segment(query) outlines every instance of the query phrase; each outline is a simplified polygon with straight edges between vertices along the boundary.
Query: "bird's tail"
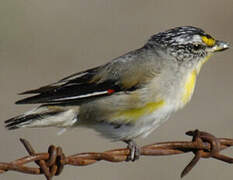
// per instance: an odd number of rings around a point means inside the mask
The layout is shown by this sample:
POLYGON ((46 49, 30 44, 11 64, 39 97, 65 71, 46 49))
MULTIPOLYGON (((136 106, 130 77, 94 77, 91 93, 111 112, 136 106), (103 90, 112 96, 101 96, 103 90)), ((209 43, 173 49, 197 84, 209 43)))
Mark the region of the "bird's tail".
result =
POLYGON ((5 121, 5 125, 7 129, 11 130, 16 129, 23 127, 47 127, 51 126, 56 127, 71 127, 77 120, 78 113, 77 110, 70 108, 66 108, 55 106, 41 106, 37 108, 36 108, 21 115, 17 116, 5 121))

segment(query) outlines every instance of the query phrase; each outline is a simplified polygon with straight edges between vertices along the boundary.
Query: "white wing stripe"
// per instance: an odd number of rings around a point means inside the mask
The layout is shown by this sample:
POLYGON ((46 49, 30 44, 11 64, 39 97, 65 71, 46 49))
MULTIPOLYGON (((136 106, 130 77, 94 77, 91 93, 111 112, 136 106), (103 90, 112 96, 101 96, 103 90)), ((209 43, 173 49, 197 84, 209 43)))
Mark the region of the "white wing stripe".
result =
POLYGON ((77 99, 89 97, 99 95, 106 94, 109 92, 107 91, 103 91, 101 92, 97 92, 83 95, 75 96, 60 98, 52 100, 53 101, 68 100, 77 99))

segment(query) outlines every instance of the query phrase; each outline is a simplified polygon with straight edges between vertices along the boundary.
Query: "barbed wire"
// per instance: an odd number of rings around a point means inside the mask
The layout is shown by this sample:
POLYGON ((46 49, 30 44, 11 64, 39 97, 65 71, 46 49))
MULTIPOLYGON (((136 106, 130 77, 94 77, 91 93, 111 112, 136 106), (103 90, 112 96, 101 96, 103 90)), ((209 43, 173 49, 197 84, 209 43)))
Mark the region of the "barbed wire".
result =
MULTIPOLYGON (((29 155, 8 163, 4 162, 0 162, 0 173, 3 173, 7 171, 17 171, 22 173, 31 174, 44 174, 47 180, 51 180, 53 176, 58 176, 62 171, 65 165, 82 166, 90 165, 99 161, 103 160, 111 162, 118 162, 127 161, 128 157, 130 154, 130 149, 127 148, 117 149, 107 151, 98 153, 99 152, 92 152, 80 153, 68 156, 64 154, 61 147, 57 147, 53 145, 49 146, 48 152, 44 153, 36 153, 35 151, 28 141, 24 139, 20 139, 21 143, 23 144, 29 155), (38 168, 25 165, 31 162, 35 162, 39 166, 38 168)), ((192 136, 192 141, 182 141, 162 142, 156 143, 149 145, 144 146, 140 148, 140 156, 151 156, 174 155, 181 154, 190 152, 194 152, 194 157, 181 173, 181 177, 186 176, 197 163, 201 158, 212 158, 228 163, 233 163, 233 158, 220 154, 220 150, 221 151, 229 147, 233 146, 233 139, 225 138, 217 138, 211 134, 197 130, 186 132, 186 135, 192 136)))

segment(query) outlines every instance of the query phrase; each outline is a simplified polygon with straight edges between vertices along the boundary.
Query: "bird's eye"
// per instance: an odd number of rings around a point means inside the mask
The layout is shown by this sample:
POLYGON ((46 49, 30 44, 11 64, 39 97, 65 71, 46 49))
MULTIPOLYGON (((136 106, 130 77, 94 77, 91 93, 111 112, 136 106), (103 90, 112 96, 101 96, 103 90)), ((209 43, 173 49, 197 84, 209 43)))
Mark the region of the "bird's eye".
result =
POLYGON ((193 47, 194 50, 198 50, 202 48, 203 47, 199 44, 194 44, 193 47))

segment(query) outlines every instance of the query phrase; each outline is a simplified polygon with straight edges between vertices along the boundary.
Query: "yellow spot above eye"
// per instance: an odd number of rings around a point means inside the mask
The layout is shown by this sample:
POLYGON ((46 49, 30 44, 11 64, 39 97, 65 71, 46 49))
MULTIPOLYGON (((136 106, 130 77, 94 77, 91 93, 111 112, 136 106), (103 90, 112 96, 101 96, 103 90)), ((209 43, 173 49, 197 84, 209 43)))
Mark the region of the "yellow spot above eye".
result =
POLYGON ((202 36, 202 41, 208 46, 214 46, 216 41, 212 38, 211 37, 209 38, 206 36, 202 36))
POLYGON ((127 121, 131 122, 135 122, 136 120, 144 115, 147 115, 154 112, 156 110, 162 107, 165 103, 165 102, 166 101, 162 100, 157 102, 152 102, 148 103, 144 106, 139 108, 135 108, 121 111, 116 113, 115 115, 117 115, 114 117, 125 119, 126 123, 127 121))

